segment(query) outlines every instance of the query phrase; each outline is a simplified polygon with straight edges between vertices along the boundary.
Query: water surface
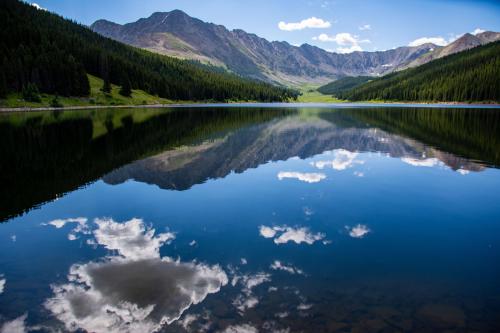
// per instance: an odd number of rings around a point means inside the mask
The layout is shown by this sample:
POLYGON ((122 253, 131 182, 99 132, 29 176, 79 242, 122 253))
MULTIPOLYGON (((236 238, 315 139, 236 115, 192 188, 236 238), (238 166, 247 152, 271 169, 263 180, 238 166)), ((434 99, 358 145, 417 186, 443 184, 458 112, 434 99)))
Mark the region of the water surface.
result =
POLYGON ((500 113, 496 109, 385 107, 299 108, 254 106, 132 110, 98 110, 1 115, 0 127, 0 324, 7 333, 15 327, 34 332, 385 332, 500 332, 500 171, 500 113))

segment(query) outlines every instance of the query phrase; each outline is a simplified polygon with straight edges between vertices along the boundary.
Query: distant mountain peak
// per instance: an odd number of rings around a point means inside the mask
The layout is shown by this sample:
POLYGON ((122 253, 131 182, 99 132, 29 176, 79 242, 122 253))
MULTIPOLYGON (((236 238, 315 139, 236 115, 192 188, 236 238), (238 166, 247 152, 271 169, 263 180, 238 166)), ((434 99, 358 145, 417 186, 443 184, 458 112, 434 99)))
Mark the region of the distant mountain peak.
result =
MULTIPOLYGON (((430 43, 414 47, 405 46, 386 51, 370 52, 356 52, 349 54, 339 54, 305 43, 299 46, 293 46, 286 42, 270 41, 240 29, 229 30, 223 26, 205 22, 190 16, 179 9, 168 12, 155 12, 150 17, 139 19, 138 21, 122 25, 103 20, 96 21, 90 28, 105 36, 128 44, 175 57, 197 60, 226 68, 231 71, 240 75, 263 80, 288 84, 318 83, 323 84, 344 76, 376 76, 388 73, 406 66, 425 55, 443 48, 430 43)), ((485 35, 483 39, 492 39, 491 35, 485 35)), ((470 34, 470 38, 475 38, 481 43, 480 39, 470 34)))

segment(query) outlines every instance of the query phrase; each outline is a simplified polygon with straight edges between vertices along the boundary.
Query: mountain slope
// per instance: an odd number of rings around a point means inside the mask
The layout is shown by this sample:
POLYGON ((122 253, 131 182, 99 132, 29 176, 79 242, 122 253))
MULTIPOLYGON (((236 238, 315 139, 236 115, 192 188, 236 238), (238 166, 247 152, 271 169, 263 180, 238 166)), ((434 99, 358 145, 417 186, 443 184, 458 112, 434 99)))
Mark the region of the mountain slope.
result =
POLYGON ((409 63, 437 47, 431 43, 415 47, 402 47, 391 50, 376 52, 356 52, 349 54, 339 54, 328 52, 320 48, 305 44, 299 47, 293 46, 285 42, 272 42, 241 30, 228 30, 223 26, 205 22, 191 17, 178 9, 171 12, 159 12, 135 22, 122 25, 104 20, 100 20, 91 25, 91 29, 107 37, 135 46, 163 54, 209 62, 216 65, 224 66, 231 71, 248 77, 290 84, 313 83, 326 83, 343 76, 376 75, 388 73, 398 66, 409 63))
POLYGON ((373 80, 373 77, 365 76, 361 76, 357 77, 345 77, 327 84, 317 89, 320 93, 330 95, 338 95, 338 94, 346 91, 358 86, 371 80, 373 80))
POLYGON ((475 101, 500 101, 500 42, 495 42, 487 45, 481 46, 433 61, 416 68, 409 69, 379 78, 340 94, 340 98, 356 101, 361 100, 392 100, 415 101, 458 101, 462 102, 475 101))
POLYGON ((20 92, 24 87, 36 85, 42 92, 67 96, 85 96, 89 94, 88 74, 100 77, 118 85, 129 81, 133 89, 141 89, 151 94, 174 100, 214 100, 218 101, 235 100, 282 101, 295 96, 294 91, 260 82, 247 80, 237 76, 211 71, 191 63, 141 50, 103 37, 87 28, 56 15, 16 0, 1 0, 0 5, 0 47, 2 57, 0 59, 0 96, 15 92, 20 92))
POLYGON ((421 65, 440 58, 467 50, 478 46, 483 45, 500 40, 500 33, 488 31, 474 35, 469 33, 465 34, 453 42, 448 45, 444 47, 437 47, 430 52, 420 57, 408 64, 401 67, 397 69, 404 69, 413 67, 417 67, 421 65))

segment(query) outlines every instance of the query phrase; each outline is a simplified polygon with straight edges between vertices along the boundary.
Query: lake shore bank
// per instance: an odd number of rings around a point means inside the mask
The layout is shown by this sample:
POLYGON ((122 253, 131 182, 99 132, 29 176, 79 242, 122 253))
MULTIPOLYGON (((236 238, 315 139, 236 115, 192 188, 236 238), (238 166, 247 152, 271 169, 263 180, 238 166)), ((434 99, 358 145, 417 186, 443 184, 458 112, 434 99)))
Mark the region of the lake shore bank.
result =
POLYGON ((108 109, 149 108, 168 108, 203 107, 236 107, 240 106, 249 107, 305 107, 315 107, 319 108, 326 107, 335 107, 339 108, 352 107, 410 107, 433 108, 437 107, 479 108, 500 108, 500 104, 462 103, 449 102, 445 103, 419 103, 397 102, 359 102, 353 103, 349 102, 327 103, 305 103, 297 102, 275 103, 237 102, 239 103, 183 103, 161 104, 133 105, 110 105, 78 106, 54 107, 0 107, 0 113, 29 112, 54 111, 63 111, 95 109, 108 109))

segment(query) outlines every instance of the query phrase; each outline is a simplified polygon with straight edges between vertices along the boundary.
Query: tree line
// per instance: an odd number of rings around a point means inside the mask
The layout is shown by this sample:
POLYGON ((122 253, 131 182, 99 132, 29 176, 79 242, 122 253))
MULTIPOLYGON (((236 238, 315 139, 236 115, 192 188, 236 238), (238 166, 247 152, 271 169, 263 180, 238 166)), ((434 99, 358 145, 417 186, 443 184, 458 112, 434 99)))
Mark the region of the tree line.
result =
POLYGON ((21 92, 29 86, 41 92, 66 96, 89 96, 90 89, 87 73, 104 79, 106 84, 126 85, 125 94, 128 89, 141 89, 151 94, 174 100, 212 100, 217 101, 236 100, 283 101, 296 98, 299 93, 288 88, 275 86, 264 82, 245 79, 235 75, 212 70, 207 66, 200 66, 195 63, 172 58, 132 47, 101 36, 84 26, 17 0, 1 0, 0 5, 0 97, 12 92, 21 92))
POLYGON ((436 60, 420 66, 387 75, 338 94, 339 98, 355 101, 362 100, 425 101, 433 102, 444 101, 472 102, 477 101, 500 101, 500 42, 495 42, 436 60))

